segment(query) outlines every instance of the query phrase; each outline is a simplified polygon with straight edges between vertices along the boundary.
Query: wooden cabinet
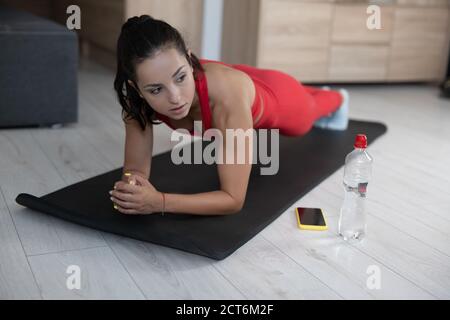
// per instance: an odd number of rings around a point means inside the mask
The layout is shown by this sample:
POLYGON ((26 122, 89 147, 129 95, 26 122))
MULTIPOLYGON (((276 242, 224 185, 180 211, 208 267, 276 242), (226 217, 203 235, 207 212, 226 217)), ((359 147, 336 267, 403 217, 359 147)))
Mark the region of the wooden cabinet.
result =
POLYGON ((414 8, 402 7, 395 10, 395 20, 391 44, 391 50, 389 62, 388 77, 389 80, 435 80, 443 77, 445 73, 445 65, 448 49, 449 41, 448 37, 449 23, 449 10, 443 10, 442 8, 418 7, 414 8))
POLYGON ((340 82, 357 81, 367 82, 368 81, 382 81, 386 79, 387 69, 386 63, 389 57, 389 47, 384 45, 359 45, 331 45, 331 57, 329 66, 328 81, 340 82))
POLYGON ((372 30, 367 27, 367 5, 357 4, 343 4, 335 6, 332 24, 330 47, 330 58, 328 72, 328 81, 382 81, 386 79, 387 71, 387 61, 389 58, 389 51, 392 29, 394 8, 391 6, 385 6, 380 9, 381 23, 381 28, 372 30))
POLYGON ((328 3, 304 3, 293 1, 268 0, 261 3, 259 34, 264 35, 259 38, 256 64, 263 68, 273 68, 288 72, 296 78, 307 78, 320 81, 327 79, 327 63, 329 59, 329 53, 328 46, 331 26, 329 22, 332 16, 332 5, 328 3))
POLYGON ((443 0, 267 0, 226 0, 224 4, 224 17, 222 51, 222 60, 231 63, 245 63, 264 68, 282 70, 305 82, 378 82, 401 81, 439 81, 443 79, 447 64, 449 45, 449 0, 443 0), (367 9, 372 3, 380 7, 381 28, 370 30, 366 23, 369 16, 367 9))
POLYGON ((184 38, 188 47, 195 53, 200 56, 201 48, 202 22, 203 10, 203 0, 173 0, 169 1, 155 0, 56 0, 52 1, 54 18, 59 22, 65 24, 67 18, 66 9, 69 5, 74 4, 79 6, 81 10, 81 28, 78 32, 82 41, 83 52, 91 57, 98 62, 115 69, 116 67, 116 59, 115 55, 117 40, 124 22, 130 17, 144 14, 148 14, 155 18, 164 20, 170 24, 178 30, 184 38))

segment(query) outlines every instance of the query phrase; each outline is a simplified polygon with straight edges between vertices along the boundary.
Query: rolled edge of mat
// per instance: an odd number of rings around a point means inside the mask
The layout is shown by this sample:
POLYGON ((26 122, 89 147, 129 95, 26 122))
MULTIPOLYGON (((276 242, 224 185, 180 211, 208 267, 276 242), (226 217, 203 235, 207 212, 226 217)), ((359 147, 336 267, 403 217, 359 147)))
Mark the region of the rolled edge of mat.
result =
POLYGON ((68 217, 70 221, 74 221, 78 223, 78 219, 70 219, 70 216, 66 214, 66 208, 59 208, 53 204, 49 203, 45 200, 43 198, 37 197, 33 195, 25 193, 21 193, 16 197, 15 201, 19 204, 30 209, 38 211, 59 217, 64 218, 68 217))
POLYGON ((36 201, 38 198, 35 196, 25 193, 20 193, 15 199, 16 203, 17 203, 23 206, 28 207, 32 206, 36 201))
POLYGON ((95 228, 95 224, 87 223, 81 219, 77 215, 66 208, 62 208, 54 204, 47 202, 45 199, 38 197, 25 193, 21 193, 15 199, 17 203, 30 209, 51 215, 72 222, 89 227, 95 228))

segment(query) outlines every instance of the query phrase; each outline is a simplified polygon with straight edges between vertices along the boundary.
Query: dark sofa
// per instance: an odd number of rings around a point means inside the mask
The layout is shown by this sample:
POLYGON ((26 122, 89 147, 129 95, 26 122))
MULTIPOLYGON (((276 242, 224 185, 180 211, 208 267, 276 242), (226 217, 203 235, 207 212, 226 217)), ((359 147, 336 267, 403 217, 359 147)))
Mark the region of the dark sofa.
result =
POLYGON ((0 5, 0 128, 28 126, 48 126, 73 122, 78 122, 78 87, 77 82, 78 60, 78 42, 76 32, 69 30, 64 26, 43 18, 21 11, 0 5))

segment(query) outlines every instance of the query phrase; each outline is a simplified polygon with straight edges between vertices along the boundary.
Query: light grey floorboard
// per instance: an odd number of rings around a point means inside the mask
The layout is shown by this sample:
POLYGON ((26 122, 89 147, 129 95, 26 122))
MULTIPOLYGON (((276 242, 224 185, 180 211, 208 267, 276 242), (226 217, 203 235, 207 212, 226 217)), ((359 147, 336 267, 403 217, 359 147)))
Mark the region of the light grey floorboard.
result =
POLYGON ((320 207, 321 203, 320 198, 311 198, 307 201, 301 200, 292 206, 274 223, 261 232, 261 235, 272 243, 302 266, 309 272, 321 280, 346 299, 431 299, 436 298, 368 255, 357 250, 338 237, 336 216, 326 215, 329 225, 329 231, 318 231, 300 230, 297 226, 297 220, 295 214, 295 207, 320 207), (367 283, 369 279, 368 269, 371 273, 371 266, 379 267, 382 278, 382 286, 378 288, 369 287, 367 283))
MULTIPOLYGON (((445 219, 428 209, 423 209, 417 205, 411 202, 405 192, 401 192, 404 185, 398 184, 396 187, 388 177, 382 178, 384 174, 389 174, 385 168, 384 173, 378 174, 369 185, 368 190, 368 195, 366 203, 366 209, 381 219, 433 248, 450 257, 450 227, 447 219, 445 219), (401 190, 394 193, 389 190, 401 190), (389 184, 388 188, 385 184, 389 184)), ((342 202, 344 195, 343 189, 340 190, 342 183, 340 178, 334 175, 329 178, 326 184, 321 185, 322 191, 328 191, 329 197, 333 197, 342 202)), ((341 203, 333 210, 338 214, 341 203)))
POLYGON ((0 186, 0 300, 5 299, 42 299, 33 274, 29 265, 12 219, 5 201, 5 199, 0 186))
POLYGON ((40 129, 18 129, 14 130, 0 130, 0 148, 2 152, 0 158, 0 178, 2 190, 26 254, 36 254, 91 247, 106 244, 98 231, 78 226, 52 217, 42 213, 32 211, 17 204, 14 200, 19 193, 29 193, 37 196, 41 196, 66 186, 57 170, 32 136, 40 129))
POLYGON ((128 271, 136 281, 137 284, 144 293, 147 299, 244 299, 247 298, 220 273, 214 267, 214 262, 210 259, 176 250, 113 235, 107 235, 106 239, 115 253, 124 264, 128 271))
POLYGON ((237 287, 242 292, 250 299, 342 299, 342 297, 331 288, 294 261, 291 257, 285 254, 260 235, 258 235, 244 245, 230 257, 215 264, 215 267, 237 287))
POLYGON ((88 249, 67 251, 64 252, 32 256, 28 258, 35 275, 44 299, 144 299, 142 294, 116 257, 108 246, 88 249), (79 268, 80 282, 80 289, 67 286, 67 282, 73 285, 73 278, 76 274, 73 270, 71 266, 76 266, 79 268))
POLYGON ((413 237, 408 235, 401 230, 393 227, 388 223, 378 218, 373 214, 368 214, 368 221, 369 227, 366 240, 359 244, 355 244, 354 247, 364 252, 396 272, 414 283, 421 288, 441 299, 450 299, 450 258, 431 248, 413 237))

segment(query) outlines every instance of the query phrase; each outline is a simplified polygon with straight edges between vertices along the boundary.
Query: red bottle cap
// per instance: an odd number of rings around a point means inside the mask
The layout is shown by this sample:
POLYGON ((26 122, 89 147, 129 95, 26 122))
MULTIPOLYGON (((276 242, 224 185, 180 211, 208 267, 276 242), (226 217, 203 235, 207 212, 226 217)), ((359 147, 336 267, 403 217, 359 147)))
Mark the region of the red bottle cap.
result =
POLYGON ((357 134, 355 140, 354 147, 357 148, 367 148, 367 138, 365 134, 357 134))

